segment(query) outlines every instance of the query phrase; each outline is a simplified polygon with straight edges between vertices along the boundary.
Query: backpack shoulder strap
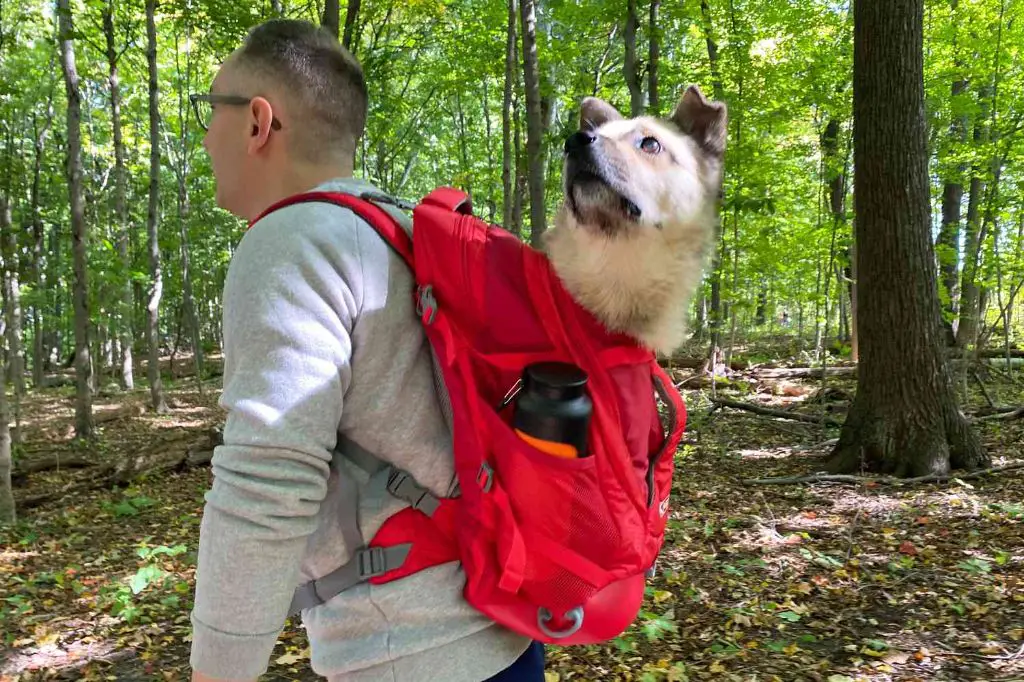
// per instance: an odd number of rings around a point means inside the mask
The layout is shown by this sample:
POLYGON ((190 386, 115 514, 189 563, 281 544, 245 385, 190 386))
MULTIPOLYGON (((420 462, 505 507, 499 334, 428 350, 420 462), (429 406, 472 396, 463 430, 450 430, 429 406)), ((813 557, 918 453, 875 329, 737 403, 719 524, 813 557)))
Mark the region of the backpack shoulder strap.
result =
POLYGON ((290 196, 272 205, 263 212, 250 226, 261 218, 274 211, 294 204, 310 202, 319 202, 330 203, 350 210, 368 223, 402 258, 412 270, 414 263, 412 238, 403 226, 385 210, 368 199, 380 197, 374 195, 365 197, 338 192, 315 191, 290 196))

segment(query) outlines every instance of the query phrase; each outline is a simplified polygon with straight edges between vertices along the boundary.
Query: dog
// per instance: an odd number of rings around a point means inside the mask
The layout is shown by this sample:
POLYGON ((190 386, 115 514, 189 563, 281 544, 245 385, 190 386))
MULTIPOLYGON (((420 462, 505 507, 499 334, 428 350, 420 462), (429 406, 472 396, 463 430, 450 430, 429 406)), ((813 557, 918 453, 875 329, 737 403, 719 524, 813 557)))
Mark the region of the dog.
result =
POLYGON ((581 102, 580 127, 564 144, 563 199, 551 230, 545 234, 543 248, 557 275, 574 299, 598 318, 609 330, 627 334, 654 351, 669 355, 685 339, 687 307, 714 247, 717 204, 721 191, 728 113, 724 102, 707 100, 696 85, 686 89, 669 120, 650 117, 624 118, 611 104, 590 96, 581 102))

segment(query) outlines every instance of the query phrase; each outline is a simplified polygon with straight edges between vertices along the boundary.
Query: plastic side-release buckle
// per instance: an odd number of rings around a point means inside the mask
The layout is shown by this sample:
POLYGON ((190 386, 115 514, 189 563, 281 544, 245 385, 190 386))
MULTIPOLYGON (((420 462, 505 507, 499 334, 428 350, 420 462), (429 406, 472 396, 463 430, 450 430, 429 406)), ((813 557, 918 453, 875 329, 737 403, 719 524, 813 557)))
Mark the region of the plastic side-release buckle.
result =
POLYGON ((428 325, 432 324, 435 320, 438 307, 437 300, 433 294, 432 285, 428 285, 417 288, 416 301, 416 312, 423 324, 428 325))

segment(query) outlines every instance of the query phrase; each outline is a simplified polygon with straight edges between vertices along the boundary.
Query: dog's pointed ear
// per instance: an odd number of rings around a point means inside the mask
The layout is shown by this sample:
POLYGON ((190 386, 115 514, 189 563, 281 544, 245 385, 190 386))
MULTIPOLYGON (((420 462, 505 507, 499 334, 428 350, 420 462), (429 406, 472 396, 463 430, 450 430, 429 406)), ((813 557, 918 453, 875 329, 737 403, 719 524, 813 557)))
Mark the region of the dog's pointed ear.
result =
POLYGON ((624 117, 610 104, 596 97, 585 97, 581 103, 580 124, 580 130, 592 130, 609 121, 620 120, 624 117))
POLYGON ((708 101, 696 85, 691 85, 686 90, 677 105, 671 119, 684 133, 692 137, 708 152, 719 157, 724 156, 727 128, 727 108, 723 101, 708 101))

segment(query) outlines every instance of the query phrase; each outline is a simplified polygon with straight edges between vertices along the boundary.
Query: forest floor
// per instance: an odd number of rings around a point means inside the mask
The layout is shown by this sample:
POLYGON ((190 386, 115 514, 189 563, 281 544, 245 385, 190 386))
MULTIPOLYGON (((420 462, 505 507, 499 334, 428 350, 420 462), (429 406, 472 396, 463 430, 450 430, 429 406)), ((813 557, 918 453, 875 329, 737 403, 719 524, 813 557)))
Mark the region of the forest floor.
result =
MULTIPOLYGON (((548 649, 547 680, 734 680, 755 681, 1024 680, 1024 469, 939 483, 905 485, 880 482, 755 485, 747 479, 808 474, 819 470, 838 429, 813 423, 785 420, 713 405, 694 370, 675 370, 677 381, 693 377, 683 388, 690 414, 685 443, 678 453, 672 517, 659 569, 637 621, 624 635, 607 645, 548 649)), ((0 680, 187 680, 192 589, 203 494, 212 479, 208 465, 146 476, 127 487, 69 491, 59 499, 24 510, 17 525, 0 533, 0 680)), ((98 443, 85 451, 72 442, 73 387, 30 393, 21 406, 22 435, 16 466, 57 453, 113 462, 129 453, 180 452, 199 447, 224 417, 217 405, 219 378, 206 382, 201 396, 192 380, 168 384, 169 416, 124 407, 146 404, 147 390, 98 395, 95 412, 121 410, 125 416, 101 423, 98 443)), ((717 396, 817 416, 826 408, 840 421, 855 387, 852 378, 829 379, 831 401, 822 406, 818 381, 760 378, 756 369, 735 373, 717 396)), ((314 680, 302 627, 290 620, 274 650, 266 680, 314 680)), ((977 427, 996 467, 1024 462, 1024 419, 983 422, 977 427)), ((64 469, 30 474, 15 488, 18 500, 69 487, 91 469, 64 469)), ((994 373, 983 379, 995 404, 1024 405, 1024 377, 1015 383, 994 373)), ((987 404, 973 383, 967 412, 987 404)))

